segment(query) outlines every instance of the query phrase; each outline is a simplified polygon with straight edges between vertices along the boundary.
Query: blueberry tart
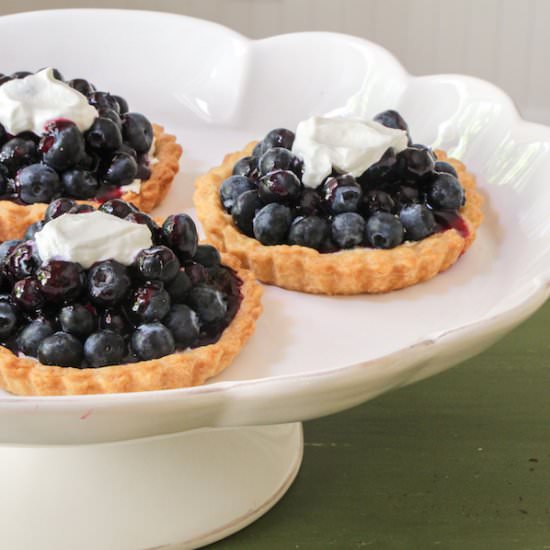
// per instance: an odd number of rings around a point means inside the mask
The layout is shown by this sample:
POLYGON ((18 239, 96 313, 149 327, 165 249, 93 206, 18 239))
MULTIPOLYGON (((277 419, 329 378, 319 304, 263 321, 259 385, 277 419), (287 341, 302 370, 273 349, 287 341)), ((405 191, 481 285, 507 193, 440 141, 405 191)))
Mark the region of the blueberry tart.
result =
POLYGON ((181 150, 174 137, 139 113, 131 112, 125 98, 103 91, 99 91, 88 81, 80 78, 65 81, 57 69, 47 68, 34 73, 19 72, 10 76, 0 75, 0 240, 21 238, 29 225, 40 220, 50 202, 59 197, 70 197, 82 202, 103 202, 111 198, 121 198, 134 204, 143 211, 149 211, 163 200, 178 170, 181 150))
POLYGON ((0 386, 10 392, 21 395, 54 395, 129 392, 187 387, 201 384, 228 366, 254 331, 256 321, 261 311, 261 285, 229 255, 220 253, 210 245, 199 244, 195 224, 186 214, 171 215, 160 225, 133 205, 120 199, 109 200, 96 209, 86 204, 75 212, 75 200, 62 198, 53 200, 40 226, 23 240, 4 241, 0 247, 0 386))
POLYGON ((371 120, 338 116, 314 117, 300 123, 295 132, 281 128, 273 130, 259 143, 251 143, 242 151, 227 155, 222 164, 197 180, 194 198, 197 213, 209 241, 221 250, 233 254, 263 282, 298 291, 331 295, 387 292, 424 281, 449 268, 471 246, 482 219, 482 199, 473 176, 462 163, 424 145, 413 143, 406 123, 396 111, 384 111, 371 120))

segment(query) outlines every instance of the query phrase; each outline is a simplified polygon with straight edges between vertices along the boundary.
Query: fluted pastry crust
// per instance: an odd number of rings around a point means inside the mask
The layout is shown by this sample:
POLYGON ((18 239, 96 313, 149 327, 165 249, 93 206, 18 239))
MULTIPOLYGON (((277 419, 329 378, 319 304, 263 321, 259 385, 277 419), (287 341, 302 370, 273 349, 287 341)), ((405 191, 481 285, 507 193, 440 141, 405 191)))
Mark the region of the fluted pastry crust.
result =
MULTIPOLYGON (((153 124, 156 148, 155 149, 155 158, 159 161, 151 165, 151 175, 149 179, 142 182, 139 194, 127 192, 120 198, 132 203, 144 212, 149 212, 162 201, 170 188, 172 182, 179 169, 179 162, 182 152, 181 146, 177 144, 175 136, 165 133, 163 126, 153 124)), ((11 239, 18 239, 22 238, 27 228, 44 217, 48 204, 44 203, 38 203, 30 205, 19 204, 8 200, 0 200, 0 242, 11 239)), ((77 201, 83 203, 98 205, 97 201, 77 201)))
POLYGON ((230 253, 238 258, 244 267, 251 269, 262 282, 293 290, 317 294, 336 295, 348 295, 364 293, 381 293, 410 286, 429 279, 450 267, 470 247, 476 236, 476 231, 483 219, 482 207, 483 197, 477 189, 475 178, 460 161, 448 157, 444 151, 436 151, 438 159, 447 161, 457 170, 460 181, 466 192, 466 204, 459 212, 469 230, 466 236, 453 228, 439 232, 421 241, 404 243, 390 250, 362 248, 322 254, 311 248, 287 245, 265 246, 255 239, 245 235, 236 228, 231 217, 224 211, 219 198, 219 189, 222 182, 231 175, 234 164, 241 158, 251 154, 256 142, 252 142, 244 150, 226 155, 222 164, 196 180, 194 201, 197 213, 209 241, 220 250, 230 253))
POLYGON ((263 290, 251 272, 239 268, 239 262, 224 253, 221 258, 223 264, 234 269, 237 276, 243 283, 241 287, 242 301, 236 315, 216 343, 176 353, 154 360, 96 368, 87 368, 83 369, 41 365, 36 359, 15 356, 8 348, 0 346, 0 387, 16 395, 66 395, 132 392, 179 388, 200 385, 223 370, 230 364, 253 333, 257 319, 262 311, 261 298, 263 290))

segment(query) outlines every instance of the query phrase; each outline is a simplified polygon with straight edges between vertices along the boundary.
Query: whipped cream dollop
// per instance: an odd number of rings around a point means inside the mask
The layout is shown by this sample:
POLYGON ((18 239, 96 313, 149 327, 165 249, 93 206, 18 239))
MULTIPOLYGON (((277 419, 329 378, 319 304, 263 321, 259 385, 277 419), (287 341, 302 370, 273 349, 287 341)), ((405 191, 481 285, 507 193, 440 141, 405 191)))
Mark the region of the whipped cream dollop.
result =
POLYGON ((126 266, 130 265, 141 250, 152 246, 151 232, 147 226, 124 220, 100 211, 95 211, 90 213, 70 214, 64 214, 50 221, 35 236, 39 255, 44 262, 54 259, 77 262, 87 269, 96 262, 108 259, 113 259, 126 266))
POLYGON ((340 173, 349 173, 355 177, 359 176, 371 166, 380 160, 386 150, 391 147, 398 153, 407 147, 407 135, 405 131, 388 128, 376 122, 352 116, 314 116, 298 124, 292 151, 303 159, 304 165, 303 183, 307 187, 315 188, 334 170, 340 173))
POLYGON ((15 79, 7 82, 0 87, 0 122, 9 133, 14 135, 25 131, 31 131, 38 135, 42 134, 47 123, 52 120, 61 118, 70 120, 75 123, 82 132, 88 130, 98 115, 97 110, 90 104, 85 96, 65 83, 56 79, 51 68, 47 68, 21 79, 15 79))

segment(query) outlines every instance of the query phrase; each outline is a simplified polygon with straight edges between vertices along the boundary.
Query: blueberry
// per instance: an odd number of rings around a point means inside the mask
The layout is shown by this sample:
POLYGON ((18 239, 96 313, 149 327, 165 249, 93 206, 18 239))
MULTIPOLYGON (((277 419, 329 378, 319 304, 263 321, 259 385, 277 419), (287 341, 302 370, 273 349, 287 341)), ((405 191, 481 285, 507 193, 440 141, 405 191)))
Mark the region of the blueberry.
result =
POLYGON ((221 258, 220 254, 216 248, 210 245, 199 245, 192 260, 202 265, 207 268, 218 268, 221 262, 221 258))
POLYGON ((133 316, 141 322, 146 322, 158 321, 165 317, 169 310, 171 305, 170 297, 168 293, 161 282, 155 281, 149 281, 142 286, 135 289, 129 300, 129 310, 133 316))
POLYGON ((184 268, 181 268, 175 278, 166 285, 166 289, 170 296, 171 302, 175 303, 178 302, 182 302, 185 298, 188 292, 192 288, 192 283, 190 278, 186 272, 184 268))
POLYGON ((227 212, 231 212, 234 204, 238 197, 245 192, 256 189, 255 185, 248 177, 234 175, 224 180, 220 187, 220 197, 223 207, 227 212))
POLYGON ((395 203, 391 196, 386 192, 378 190, 371 190, 365 194, 363 202, 363 209, 366 215, 369 216, 378 211, 389 212, 393 212, 395 207, 395 203))
POLYGON ((337 189, 341 187, 359 187, 359 185, 354 177, 350 174, 342 174, 344 175, 334 176, 328 177, 322 184, 320 188, 320 192, 324 200, 330 205, 334 199, 335 194, 337 189))
POLYGON ((400 215, 400 220, 406 231, 407 238, 411 240, 420 240, 434 233, 436 227, 434 217, 431 211, 426 206, 419 204, 412 204, 402 208, 400 215))
POLYGON ((0 338, 4 339, 10 336, 14 331, 17 325, 17 314, 15 308, 10 304, 6 302, 0 302, 0 338))
POLYGON ((196 262, 192 261, 187 261, 184 265, 185 272, 188 276, 193 286, 209 282, 210 278, 208 270, 202 265, 196 262))
POLYGON ((75 124, 69 121, 63 120, 50 122, 46 127, 46 131, 43 135, 40 141, 39 150, 43 155, 43 160, 46 164, 59 171, 63 171, 76 166, 83 156, 85 152, 85 144, 83 135, 75 124))
POLYGON ((281 147, 275 147, 265 151, 262 155, 259 161, 259 167, 261 175, 265 175, 275 170, 290 170, 301 176, 302 164, 299 158, 288 150, 281 147))
POLYGON ((398 129, 408 132, 408 125, 402 117, 397 111, 393 110, 386 110, 376 115, 373 120, 389 128, 398 129))
POLYGON ((255 238, 265 245, 272 245, 281 244, 285 242, 290 226, 292 219, 291 211, 288 207, 277 203, 270 203, 262 208, 256 215, 253 221, 253 229, 255 238))
POLYGON ((380 160, 369 167, 359 178, 359 182, 365 191, 379 185, 387 180, 390 180, 397 162, 397 156, 393 148, 388 148, 384 153, 380 160))
POLYGON ((12 297, 15 304, 22 309, 29 311, 35 311, 41 308, 44 303, 44 298, 40 286, 36 280, 30 277, 25 278, 15 282, 12 291, 12 297))
POLYGON ((21 330, 17 337, 16 342, 17 349, 25 355, 32 357, 36 357, 38 352, 38 348, 42 341, 54 333, 51 323, 48 322, 42 319, 35 319, 21 330))
POLYGON ((100 164, 100 159, 99 155, 95 152, 86 150, 75 167, 77 169, 95 173, 99 170, 100 164))
POLYGON ((24 241, 17 245, 12 251, 6 259, 6 266, 9 273, 14 280, 19 280, 33 275, 37 269, 40 263, 35 242, 33 241, 24 241))
POLYGON ((132 331, 132 326, 123 310, 114 310, 106 309, 101 315, 99 319, 99 325, 100 329, 110 330, 124 336, 128 335, 132 331))
POLYGON ((319 194, 315 189, 305 188, 302 191, 298 204, 298 212, 304 216, 316 215, 322 213, 323 209, 321 196, 319 194))
POLYGON ((119 114, 116 110, 108 108, 103 108, 98 110, 99 117, 110 119, 113 122, 122 130, 122 120, 119 114))
POLYGON ((262 142, 258 142, 254 147, 251 155, 259 159, 261 157, 263 153, 262 148, 262 142))
POLYGON ((256 178, 258 174, 258 158, 253 156, 248 156, 240 159, 234 166, 232 174, 238 176, 243 176, 249 178, 256 178))
POLYGON ((38 160, 37 148, 35 143, 33 141, 15 137, 5 143, 0 150, 0 163, 4 165, 11 177, 15 177, 18 170, 23 167, 32 164, 38 160))
POLYGON ((149 159, 145 155, 140 155, 137 160, 138 164, 138 168, 136 178, 142 181, 146 181, 151 177, 152 171, 150 165, 149 159))
POLYGON ((97 110, 106 109, 111 109, 119 112, 119 105, 116 99, 112 95, 107 92, 97 91, 93 91, 88 98, 89 103, 94 106, 97 110))
POLYGON ((462 205, 465 197, 463 189, 458 179, 450 174, 446 173, 437 173, 431 183, 428 192, 428 202, 434 209, 441 210, 458 210, 462 205))
POLYGON ((334 196, 330 204, 331 211, 333 214, 337 214, 345 212, 357 212, 362 201, 362 189, 358 186, 343 186, 337 188, 334 193, 334 196))
POLYGON ((34 240, 36 233, 37 233, 42 230, 45 224, 44 220, 39 220, 28 227, 24 235, 24 240, 34 240))
POLYGON ((175 215, 170 215, 165 221, 162 227, 163 236, 166 243, 178 256, 182 260, 192 258, 196 252, 198 244, 198 237, 196 227, 192 219, 187 214, 177 214, 175 215))
POLYGON ((62 174, 62 182, 65 192, 71 196, 80 199, 88 199, 92 198, 97 194, 99 187, 98 181, 91 172, 76 169, 67 171, 62 174))
POLYGON ((99 210, 106 213, 123 219, 127 217, 130 213, 138 211, 135 206, 121 199, 112 199, 107 201, 100 206, 99 210))
POLYGON ((48 222, 60 216, 65 213, 69 212, 77 203, 73 199, 65 198, 60 198, 52 201, 49 205, 46 211, 44 221, 48 222))
POLYGON ((0 266, 4 266, 8 257, 13 251, 17 246, 23 242, 22 240, 9 240, 1 243, 0 246, 0 266))
POLYGON ((330 228, 329 223, 326 219, 312 215, 314 216, 300 217, 295 219, 291 225, 288 240, 289 244, 308 247, 320 250, 329 233, 330 228))
POLYGON ((7 170, 3 171, 0 168, 0 196, 6 195, 11 193, 12 191, 12 181, 8 174, 7 170))
POLYGON ((425 175, 432 171, 435 165, 431 150, 427 148, 416 146, 412 146, 400 152, 397 156, 400 170, 405 177, 420 177, 425 175))
POLYGON ((400 185, 399 188, 395 191, 394 196, 395 201, 402 206, 403 205, 414 203, 420 201, 421 195, 418 186, 410 185, 400 185))
POLYGON ((59 315, 59 321, 63 331, 70 333, 79 338, 87 336, 96 330, 97 324, 97 317, 91 308, 89 308, 82 304, 75 304, 66 306, 61 309, 59 315))
POLYGON ((122 144, 122 136, 121 131, 117 124, 108 118, 102 117, 98 117, 86 133, 86 143, 93 149, 101 152, 106 151, 113 151, 119 149, 122 144))
POLYGON ((138 254, 135 261, 135 265, 141 277, 147 280, 159 280, 165 282, 169 282, 178 274, 180 267, 180 262, 174 253, 170 248, 161 245, 142 250, 138 254))
POLYGON ((345 249, 352 248, 360 245, 364 242, 365 221, 361 215, 351 212, 346 212, 335 216, 332 221, 331 230, 332 237, 334 241, 340 248, 345 249))
POLYGON ((126 345, 122 336, 111 330, 101 330, 90 335, 86 340, 84 344, 84 355, 87 362, 93 368, 120 364, 126 355, 126 345))
POLYGON ((186 348, 197 344, 200 332, 200 328, 199 319, 196 313, 186 305, 182 304, 177 304, 172 307, 163 322, 171 332, 177 345, 182 348, 186 348))
POLYGON ((85 79, 78 78, 69 80, 68 85, 80 93, 86 96, 90 95, 95 91, 95 87, 85 79))
POLYGON ((375 213, 367 220, 366 227, 366 238, 369 245, 375 248, 388 249, 396 247, 403 242, 404 234, 403 224, 392 214, 380 211, 375 213))
POLYGON ((278 128, 270 131, 265 137, 262 142, 263 153, 269 149, 278 147, 291 150, 295 139, 295 133, 285 128, 278 128))
POLYGON ((267 174, 260 179, 258 186, 259 196, 262 201, 267 204, 272 202, 287 203, 293 202, 299 200, 302 185, 298 177, 292 172, 288 170, 276 170, 267 174))
POLYGON ((82 345, 78 339, 67 333, 60 331, 43 339, 38 348, 37 356, 39 361, 45 365, 55 365, 63 367, 81 367, 83 352, 82 345))
POLYGON ((127 102, 123 97, 116 95, 112 95, 113 99, 114 98, 118 105, 119 109, 119 113, 122 115, 127 113, 129 109, 128 103, 127 102))
POLYGON ((153 140, 153 128, 149 120, 143 115, 139 113, 127 113, 122 116, 123 122, 123 133, 124 141, 139 153, 145 153, 150 150, 153 140))
POLYGON ((52 168, 43 164, 33 164, 20 170, 17 175, 16 183, 21 200, 28 204, 43 202, 50 202, 61 189, 61 184, 57 172, 52 168))
POLYGON ((40 266, 36 273, 36 279, 38 280, 42 292, 48 301, 55 303, 72 300, 78 296, 82 290, 83 278, 82 268, 79 263, 57 260, 52 260, 40 266))
POLYGON ((146 360, 157 359, 175 352, 175 343, 174 338, 170 330, 160 323, 156 322, 140 325, 132 335, 131 341, 132 348, 140 360, 146 360))
POLYGON ((112 306, 121 302, 130 288, 131 281, 126 268, 121 264, 113 260, 106 260, 95 264, 88 270, 88 293, 92 301, 97 304, 104 306, 112 306))
POLYGON ((223 320, 227 311, 227 305, 226 296, 218 290, 209 286, 203 285, 198 285, 191 289, 188 296, 187 303, 197 314, 202 323, 215 323, 223 320))
POLYGON ((435 163, 434 170, 437 172, 450 174, 456 178, 458 178, 458 174, 456 170, 450 163, 442 161, 436 161, 435 163))
POLYGON ((117 152, 112 158, 109 165, 106 170, 104 176, 104 182, 108 185, 122 186, 132 183, 134 179, 136 179, 138 167, 136 160, 132 155, 122 152, 117 152))
POLYGON ((68 212, 68 213, 73 214, 78 214, 89 213, 95 211, 95 207, 90 204, 75 204, 68 212))
POLYGON ((20 79, 24 78, 33 74, 32 72, 28 71, 16 71, 10 75, 11 77, 11 79, 20 79))

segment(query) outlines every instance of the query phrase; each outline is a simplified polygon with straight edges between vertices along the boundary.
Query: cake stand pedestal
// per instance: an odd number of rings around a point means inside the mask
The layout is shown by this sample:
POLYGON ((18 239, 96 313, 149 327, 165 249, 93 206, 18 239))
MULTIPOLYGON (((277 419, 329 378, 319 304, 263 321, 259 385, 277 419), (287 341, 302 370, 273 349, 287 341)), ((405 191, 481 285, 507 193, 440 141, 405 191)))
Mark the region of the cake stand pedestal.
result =
POLYGON ((302 427, 300 423, 258 427, 207 429, 194 430, 173 436, 129 442, 97 445, 50 447, 0 447, 0 531, 2 535, 2 548, 13 550, 154 550, 176 550, 199 547, 225 537, 248 525, 267 511, 282 497, 293 481, 301 464, 303 449, 302 427))

